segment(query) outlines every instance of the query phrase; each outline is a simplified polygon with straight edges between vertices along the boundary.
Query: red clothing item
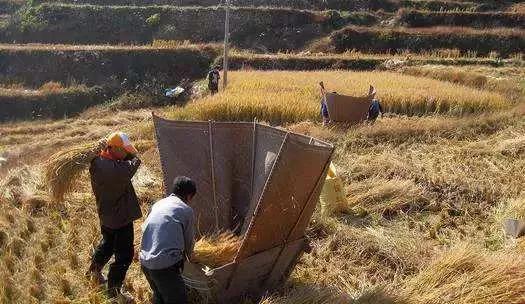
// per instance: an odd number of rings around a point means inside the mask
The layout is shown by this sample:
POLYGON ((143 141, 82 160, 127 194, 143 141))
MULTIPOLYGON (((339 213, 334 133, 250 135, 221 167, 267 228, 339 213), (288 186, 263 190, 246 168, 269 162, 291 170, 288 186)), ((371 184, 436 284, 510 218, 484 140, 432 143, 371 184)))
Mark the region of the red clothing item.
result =
POLYGON ((115 160, 120 160, 112 154, 112 153, 107 150, 102 150, 99 155, 104 158, 107 159, 117 161, 115 160))

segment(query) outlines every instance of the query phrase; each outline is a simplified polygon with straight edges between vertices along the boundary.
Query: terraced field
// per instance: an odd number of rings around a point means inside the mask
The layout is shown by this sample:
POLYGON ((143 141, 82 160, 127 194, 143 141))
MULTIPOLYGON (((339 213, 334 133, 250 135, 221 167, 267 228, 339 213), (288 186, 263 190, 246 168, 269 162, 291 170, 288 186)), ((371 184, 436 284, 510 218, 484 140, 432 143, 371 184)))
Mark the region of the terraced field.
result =
MULTIPOLYGON (((108 303, 104 291, 92 285, 83 275, 89 263, 89 256, 99 237, 96 209, 86 175, 77 182, 74 193, 60 202, 52 202, 41 174, 42 165, 52 153, 80 143, 95 141, 116 128, 128 132, 139 148, 144 164, 134 181, 144 214, 162 194, 161 173, 150 115, 151 110, 164 117, 187 120, 259 121, 330 141, 336 146, 335 164, 344 183, 348 205, 342 214, 329 216, 317 210, 308 231, 313 250, 304 255, 286 283, 264 299, 246 299, 245 304, 384 303, 394 304, 453 303, 525 303, 524 241, 506 238, 501 229, 504 218, 524 218, 525 126, 525 59, 525 8, 522 1, 500 0, 469 1, 445 0, 236 0, 232 1, 229 88, 211 97, 206 88, 205 76, 210 67, 222 63, 224 2, 208 0, 88 0, 36 1, 0 0, 0 229, 0 303, 108 303), (374 124, 320 126, 318 81, 324 81, 329 91, 362 96, 373 83, 387 113, 374 124), (165 90, 181 84, 188 92, 179 101, 164 97, 165 90)), ((135 261, 125 285, 139 303, 150 303, 151 292, 135 261)), ((139 244, 140 226, 137 222, 135 244, 139 244)), ((197 296, 191 303, 207 303, 197 296)))

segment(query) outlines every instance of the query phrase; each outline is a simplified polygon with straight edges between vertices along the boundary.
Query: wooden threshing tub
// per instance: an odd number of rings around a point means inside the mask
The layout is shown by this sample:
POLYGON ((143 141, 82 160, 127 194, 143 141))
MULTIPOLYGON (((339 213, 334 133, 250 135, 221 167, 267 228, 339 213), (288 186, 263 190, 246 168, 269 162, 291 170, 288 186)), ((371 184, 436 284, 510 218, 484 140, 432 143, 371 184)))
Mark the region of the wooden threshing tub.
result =
POLYGON ((256 123, 196 122, 170 121, 153 116, 164 179, 164 185, 168 192, 175 177, 182 174, 196 180, 198 192, 190 204, 196 213, 197 231, 201 235, 223 230, 231 230, 242 237, 242 243, 234 261, 216 269, 202 270, 200 265, 186 265, 184 274, 188 282, 200 282, 200 289, 209 291, 210 302, 225 303, 235 303, 244 296, 256 298, 273 289, 286 279, 306 245, 305 230, 310 220, 319 196, 334 150, 333 146, 319 140, 256 123))

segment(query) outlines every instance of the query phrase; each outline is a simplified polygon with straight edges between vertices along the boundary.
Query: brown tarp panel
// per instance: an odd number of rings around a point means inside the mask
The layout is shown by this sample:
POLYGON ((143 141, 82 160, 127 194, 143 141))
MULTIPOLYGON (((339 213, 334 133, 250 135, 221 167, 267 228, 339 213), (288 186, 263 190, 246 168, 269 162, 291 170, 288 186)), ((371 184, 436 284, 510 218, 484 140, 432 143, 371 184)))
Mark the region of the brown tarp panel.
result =
MULTIPOLYGON (((317 185, 318 181, 322 176, 333 152, 331 147, 313 145, 306 141, 304 137, 288 133, 281 148, 267 182, 244 240, 237 257, 241 259, 285 243, 293 230, 317 185)), ((315 205, 308 205, 312 212, 315 205)))
POLYGON ((250 217, 244 222, 244 226, 241 232, 245 233, 250 223, 266 182, 270 173, 286 133, 277 129, 262 125, 255 125, 255 132, 254 151, 253 149, 254 157, 253 188, 252 195, 247 216, 250 217))
POLYGON ((197 227, 198 234, 206 234, 215 231, 216 223, 216 218, 212 187, 211 169, 211 161, 209 131, 209 124, 206 122, 173 122, 154 116, 154 122, 156 130, 158 148, 163 172, 165 190, 166 194, 171 194, 172 183, 174 178, 181 175, 187 176, 193 179, 197 183, 198 191, 195 197, 192 201, 191 205, 196 215, 197 227))
POLYGON ((282 279, 288 276, 298 259, 301 254, 306 243, 307 242, 305 238, 301 238, 287 244, 282 248, 278 258, 276 260, 271 273, 265 282, 266 287, 272 289, 277 287, 281 283, 282 279))
POLYGON ((247 202, 249 202, 251 197, 251 181, 253 157, 252 154, 253 124, 249 123, 242 124, 240 123, 233 124, 229 123, 212 123, 213 154, 214 156, 213 160, 215 172, 216 198, 221 209, 219 213, 222 217, 219 227, 222 229, 229 229, 233 231, 239 230, 248 210, 247 202))
POLYGON ((371 101, 371 96, 360 97, 356 97, 336 94, 332 93, 327 93, 326 96, 327 105, 330 119, 335 122, 339 122, 358 123, 366 120, 368 111, 371 101))

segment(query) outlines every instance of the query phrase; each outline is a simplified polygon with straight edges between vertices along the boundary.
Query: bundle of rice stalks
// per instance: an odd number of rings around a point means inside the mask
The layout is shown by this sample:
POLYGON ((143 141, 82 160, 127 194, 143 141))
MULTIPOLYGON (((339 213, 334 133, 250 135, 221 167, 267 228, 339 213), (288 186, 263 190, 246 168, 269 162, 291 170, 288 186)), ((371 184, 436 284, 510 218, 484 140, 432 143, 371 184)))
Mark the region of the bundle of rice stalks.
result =
POLYGON ((89 167, 91 162, 106 145, 105 139, 98 142, 76 146, 69 149, 60 151, 50 157, 44 165, 44 172, 45 182, 48 187, 51 197, 55 201, 61 201, 67 193, 71 191, 73 186, 82 172, 89 167))
POLYGON ((285 291, 282 295, 277 295, 264 298, 258 304, 338 304, 349 303, 349 299, 346 298, 345 295, 336 290, 329 288, 323 288, 313 285, 311 286, 305 285, 296 287, 290 290, 285 291))
POLYGON ((22 167, 13 169, 9 171, 6 177, 0 180, 0 197, 3 201, 11 203, 13 206, 20 207, 22 206, 26 197, 30 196, 38 192, 41 184, 40 172, 33 167, 24 166, 22 167))
POLYGON ((525 259, 522 255, 510 253, 491 254, 473 246, 463 246, 446 253, 413 278, 407 281, 400 293, 400 303, 416 304, 425 303, 519 303, 525 303, 525 259))
POLYGON ((195 245, 193 257, 194 261, 200 264, 215 268, 225 265, 233 261, 242 241, 240 237, 235 235, 232 232, 229 231, 220 233, 209 236, 205 236, 198 240, 195 245))

